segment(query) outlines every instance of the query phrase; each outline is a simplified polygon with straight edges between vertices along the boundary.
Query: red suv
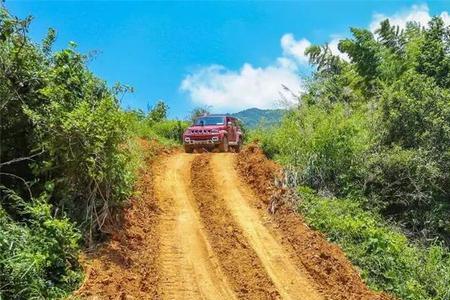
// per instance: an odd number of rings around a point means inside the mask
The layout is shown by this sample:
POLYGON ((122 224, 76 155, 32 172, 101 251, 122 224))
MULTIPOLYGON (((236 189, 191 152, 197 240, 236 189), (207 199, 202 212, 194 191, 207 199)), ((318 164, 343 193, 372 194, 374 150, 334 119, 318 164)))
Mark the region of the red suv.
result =
POLYGON ((230 148, 234 148, 236 152, 240 151, 243 139, 243 135, 236 118, 226 115, 214 114, 216 115, 208 115, 197 118, 191 126, 187 128, 183 135, 183 141, 185 152, 192 153, 196 149, 201 149, 205 148, 210 149, 218 148, 222 152, 228 152, 230 148))

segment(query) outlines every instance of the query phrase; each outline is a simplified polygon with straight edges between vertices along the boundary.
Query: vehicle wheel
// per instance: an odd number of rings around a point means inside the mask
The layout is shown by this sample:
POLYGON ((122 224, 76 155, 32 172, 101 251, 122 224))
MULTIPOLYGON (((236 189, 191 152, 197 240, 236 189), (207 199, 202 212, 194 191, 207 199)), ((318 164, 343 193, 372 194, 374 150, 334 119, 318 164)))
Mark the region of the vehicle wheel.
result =
POLYGON ((222 152, 228 152, 229 150, 228 140, 226 136, 224 136, 222 141, 219 146, 219 151, 222 152))
POLYGON ((193 146, 188 145, 184 145, 184 149, 186 153, 193 153, 193 149, 194 150, 193 146))
POLYGON ((242 142, 240 138, 238 142, 238 143, 235 147, 235 152, 238 153, 239 153, 242 147, 242 142))

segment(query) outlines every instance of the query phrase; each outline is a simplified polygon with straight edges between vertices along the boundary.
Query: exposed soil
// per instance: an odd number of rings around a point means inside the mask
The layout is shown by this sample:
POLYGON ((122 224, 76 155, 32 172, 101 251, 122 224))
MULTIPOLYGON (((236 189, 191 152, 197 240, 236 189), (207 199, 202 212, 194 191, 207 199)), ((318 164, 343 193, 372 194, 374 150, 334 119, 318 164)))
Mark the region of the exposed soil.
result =
POLYGON ((231 299, 235 298, 232 290, 218 263, 217 257, 211 247, 195 204, 195 200, 190 187, 190 168, 194 155, 181 153, 164 159, 162 163, 165 167, 160 174, 156 174, 155 181, 155 186, 160 204, 163 210, 163 215, 159 230, 161 245, 159 257, 159 263, 161 278, 160 290, 164 299, 231 299))
POLYGON ((386 294, 373 292, 365 285, 358 272, 351 264, 339 247, 327 241, 324 235, 309 228, 288 201, 282 201, 283 195, 289 191, 275 187, 275 178, 281 174, 280 166, 267 159, 260 149, 253 144, 243 150, 236 161, 236 167, 241 177, 248 183, 264 205, 256 203, 262 214, 269 217, 272 229, 281 233, 282 240, 286 246, 292 247, 295 253, 294 259, 299 267, 304 267, 325 294, 331 299, 393 299, 386 294), (276 208, 273 214, 268 214, 267 209, 272 201, 276 201, 276 208))
MULTIPOLYGON (((109 223, 110 240, 92 253, 86 253, 82 258, 82 263, 86 273, 85 282, 77 292, 76 296, 92 299, 160 299, 157 288, 158 284, 157 257, 159 252, 159 237, 157 230, 161 212, 159 205, 155 197, 152 183, 154 170, 151 166, 150 156, 147 162, 147 167, 143 169, 136 186, 136 193, 130 200, 130 205, 123 210, 123 214, 119 215, 114 222, 109 223)), ((141 147, 149 153, 161 152, 157 145, 141 140, 141 147)))
POLYGON ((325 299, 389 299, 385 296, 370 291, 340 249, 326 241, 325 237, 307 227, 300 217, 286 204, 280 201, 273 215, 266 209, 273 199, 285 193, 273 185, 273 179, 280 167, 268 160, 253 146, 238 154, 229 153, 209 154, 196 154, 174 153, 161 155, 144 170, 136 188, 136 195, 130 200, 130 205, 111 228, 111 239, 94 253, 85 256, 83 264, 86 270, 86 281, 76 294, 82 298, 101 299, 302 299, 306 300, 325 299))
POLYGON ((245 237, 243 231, 237 224, 220 195, 216 192, 216 188, 214 184, 217 179, 212 169, 209 154, 205 154, 197 157, 193 163, 191 171, 192 184, 194 195, 196 198, 201 216, 204 221, 205 227, 208 232, 212 246, 218 257, 222 268, 228 277, 238 298, 243 299, 279 299, 280 296, 271 280, 265 271, 257 255, 245 237))

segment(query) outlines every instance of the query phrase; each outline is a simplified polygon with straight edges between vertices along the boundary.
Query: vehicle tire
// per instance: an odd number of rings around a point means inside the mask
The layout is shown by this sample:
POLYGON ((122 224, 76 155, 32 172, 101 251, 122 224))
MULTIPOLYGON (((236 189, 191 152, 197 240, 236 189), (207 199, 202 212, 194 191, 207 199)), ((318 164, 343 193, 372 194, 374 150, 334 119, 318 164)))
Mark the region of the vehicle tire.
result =
POLYGON ((222 152, 227 152, 229 151, 228 138, 225 136, 224 136, 222 141, 219 145, 219 151, 222 152))
POLYGON ((189 145, 184 145, 185 154, 186 153, 193 153, 194 149, 193 146, 189 145))
POLYGON ((235 152, 238 153, 239 153, 242 147, 242 141, 243 140, 239 139, 237 145, 235 147, 235 152))

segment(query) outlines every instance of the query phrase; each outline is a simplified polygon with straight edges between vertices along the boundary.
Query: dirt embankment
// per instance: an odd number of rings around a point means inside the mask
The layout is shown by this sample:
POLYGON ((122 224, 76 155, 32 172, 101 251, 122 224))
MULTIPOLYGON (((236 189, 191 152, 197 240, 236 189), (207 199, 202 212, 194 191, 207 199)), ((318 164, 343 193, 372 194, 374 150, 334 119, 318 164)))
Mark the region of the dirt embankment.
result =
MULTIPOLYGON (((159 236, 157 232, 157 226, 162 211, 154 194, 153 181, 154 168, 152 168, 153 160, 149 156, 145 167, 140 173, 140 177, 136 185, 136 191, 129 204, 114 221, 110 220, 108 227, 110 234, 109 241, 94 251, 83 255, 82 262, 86 274, 84 283, 75 295, 82 298, 95 299, 127 299, 131 296, 137 299, 159 299, 158 287, 157 259, 159 251, 159 236)), ((162 153, 161 148, 141 139, 141 148, 149 153, 162 153)))
POLYGON ((365 285, 356 269, 352 265, 338 246, 328 242, 323 234, 313 230, 306 225, 301 217, 290 204, 282 200, 283 194, 289 192, 276 187, 274 178, 282 173, 279 165, 267 159, 258 147, 251 145, 241 152, 236 162, 236 167, 241 177, 248 183, 264 205, 256 204, 262 214, 270 216, 270 224, 273 229, 281 233, 282 241, 287 247, 292 248, 296 255, 294 258, 298 266, 304 267, 330 299, 393 299, 384 293, 377 293, 372 291, 365 285), (270 206, 272 200, 276 201, 276 207, 273 214, 268 214, 267 210, 270 206))
POLYGON ((85 257, 86 281, 76 294, 82 298, 101 299, 308 299, 381 299, 385 297, 369 290, 339 248, 327 242, 321 235, 307 227, 291 208, 283 204, 271 215, 267 210, 268 199, 284 193, 272 184, 274 174, 279 169, 274 163, 269 161, 255 148, 249 148, 238 155, 230 153, 210 154, 195 154, 175 153, 160 156, 143 172, 136 189, 136 193, 121 217, 112 228, 110 240, 95 252, 85 257))

